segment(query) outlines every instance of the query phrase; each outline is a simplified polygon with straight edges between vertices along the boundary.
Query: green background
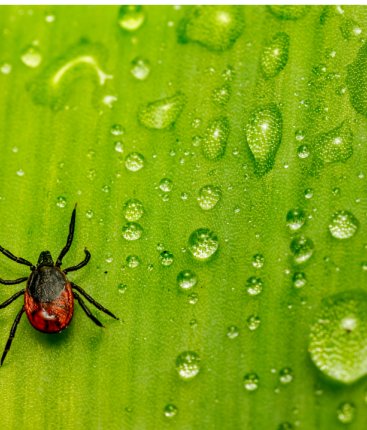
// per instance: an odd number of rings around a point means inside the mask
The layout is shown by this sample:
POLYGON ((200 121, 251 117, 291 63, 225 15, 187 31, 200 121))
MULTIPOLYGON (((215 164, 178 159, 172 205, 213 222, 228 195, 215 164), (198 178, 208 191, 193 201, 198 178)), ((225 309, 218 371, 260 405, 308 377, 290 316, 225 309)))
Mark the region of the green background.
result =
MULTIPOLYGON (((346 66, 354 60, 367 30, 367 9, 363 7, 330 8, 313 7, 299 20, 281 20, 263 6, 241 8, 245 24, 241 35, 230 49, 215 52, 197 43, 178 43, 177 28, 187 8, 143 6, 145 20, 141 28, 131 34, 118 27, 118 7, 21 7, 0 8, 0 65, 11 64, 11 73, 0 73, 0 221, 0 243, 15 254, 35 262, 41 250, 49 249, 55 258, 65 242, 72 208, 78 202, 75 243, 64 261, 66 267, 82 260, 84 245, 93 253, 90 265, 69 277, 121 318, 117 322, 93 309, 107 329, 99 329, 76 307, 73 323, 62 335, 50 336, 34 331, 24 316, 4 366, 0 370, 0 427, 6 429, 251 429, 277 429, 284 421, 304 430, 364 429, 367 417, 364 380, 347 387, 327 382, 312 363, 307 352, 309 330, 322 297, 365 285, 367 273, 360 266, 367 257, 366 222, 367 205, 366 168, 366 119, 352 108, 345 83, 346 66), (283 115, 283 136, 272 170, 261 178, 254 174, 254 162, 245 140, 244 127, 254 107, 275 101, 283 115), (315 136, 339 126, 346 119, 354 134, 353 155, 347 162, 326 166, 316 175, 309 174, 309 161, 298 158, 295 131, 302 130, 308 145, 315 136), (100 67, 114 78, 99 86, 93 67, 77 66, 63 82, 58 110, 46 102, 34 103, 30 86, 47 78, 47 68, 70 60, 83 39, 97 45, 100 67), (313 257, 300 269, 307 274, 308 284, 302 289, 294 289, 291 277, 296 270, 288 247, 292 237, 286 226, 286 213, 294 207, 304 208, 309 218, 302 232, 316 244, 313 257), (164 130, 149 130, 138 123, 137 112, 142 105, 180 92, 187 96, 185 105, 174 126, 164 130), (203 134, 209 120, 221 115, 228 116, 231 130, 224 156, 216 161, 207 160, 192 137, 203 134), (274 79, 265 79, 260 68, 261 51, 277 31, 285 31, 290 37, 289 62, 274 79), (219 238, 219 252, 208 262, 195 261, 186 250, 189 234, 201 226, 211 228, 219 238), (146 212, 139 222, 144 230, 141 240, 129 242, 122 237, 123 203, 130 198, 142 200, 146 212), (351 210, 361 224, 357 234, 348 241, 336 241, 327 229, 334 210, 351 210), (200 373, 190 381, 180 380, 175 367, 176 356, 189 349, 200 355, 200 373), (189 303, 188 293, 179 291, 175 278, 182 269, 191 269, 198 275, 197 304, 189 303), (207 183, 221 187, 222 199, 213 210, 203 211, 197 203, 198 190, 207 183), (234 70, 229 103, 221 107, 212 101, 212 90, 225 83, 223 73, 229 66, 234 70), (29 68, 21 61, 22 52, 35 40, 43 59, 38 68, 29 68), (149 60, 151 72, 146 80, 138 81, 131 73, 131 62, 138 56, 149 60), (338 422, 336 408, 344 401, 355 403, 356 417, 349 426, 338 422), (134 150, 144 155, 145 166, 136 173, 125 169, 125 156, 134 150), (251 298, 244 289, 247 277, 260 275, 265 285, 261 294, 251 298), (256 371, 260 385, 254 393, 243 388, 243 376, 256 371), (170 267, 161 266, 157 247, 160 243, 175 256, 170 267), (294 380, 285 386, 279 382, 279 371, 286 366, 293 370, 294 380), (157 185, 165 176, 174 182, 167 199, 157 185), (251 333, 245 320, 252 314, 260 315, 260 328, 251 333), (257 271, 251 264, 253 254, 264 254, 265 266, 257 271), (128 255, 139 255, 142 264, 132 270, 125 262, 128 255), (360 35, 341 31, 352 19, 362 31, 360 35), (163 408, 171 402, 179 409, 175 417, 166 418, 163 408), (338 76, 328 81, 314 69, 320 65, 338 76), (110 135, 111 125, 120 123, 126 131, 120 138, 110 135), (106 94, 118 97, 111 108, 100 102, 106 94), (227 328, 234 324, 240 333, 234 340, 227 337, 227 328), (123 141, 124 153, 115 152, 114 141, 123 141), (314 190, 312 198, 304 198, 307 188, 314 190), (192 126, 194 119, 200 119, 199 129, 192 126), (122 295, 120 284, 128 286, 122 295)), ((1 341, 3 345, 22 299, 0 312, 1 341)), ((0 257, 1 278, 12 279, 28 274, 27 268, 0 257)), ((20 286, 1 286, 2 302, 20 286)))

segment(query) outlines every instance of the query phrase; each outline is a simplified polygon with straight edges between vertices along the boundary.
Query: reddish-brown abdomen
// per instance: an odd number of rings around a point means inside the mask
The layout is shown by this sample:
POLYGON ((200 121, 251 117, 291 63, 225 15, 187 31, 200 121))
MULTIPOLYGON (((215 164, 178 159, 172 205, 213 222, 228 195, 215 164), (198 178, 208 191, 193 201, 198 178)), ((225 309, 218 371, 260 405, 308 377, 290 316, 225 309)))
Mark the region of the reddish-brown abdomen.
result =
POLYGON ((41 332, 50 333, 58 333, 67 327, 72 319, 74 306, 74 298, 70 283, 67 282, 57 298, 51 301, 43 302, 36 300, 27 289, 24 296, 25 298, 25 310, 28 318, 33 327, 41 332))

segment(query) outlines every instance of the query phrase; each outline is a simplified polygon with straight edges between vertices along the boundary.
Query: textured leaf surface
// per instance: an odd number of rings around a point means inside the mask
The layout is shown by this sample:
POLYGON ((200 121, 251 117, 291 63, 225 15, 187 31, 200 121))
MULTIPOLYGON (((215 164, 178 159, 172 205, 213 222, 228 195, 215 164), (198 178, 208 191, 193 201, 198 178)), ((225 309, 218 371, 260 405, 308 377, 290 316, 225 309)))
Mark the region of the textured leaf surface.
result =
MULTIPOLYGON (((93 255, 88 267, 69 277, 121 318, 117 322, 92 309, 107 328, 97 328, 77 306, 70 328, 58 336, 37 333, 23 317, 0 376, 1 407, 0 427, 6 429, 230 429, 364 429, 367 417, 365 377, 350 386, 330 382, 312 362, 308 351, 310 333, 323 298, 346 291, 365 290, 367 272, 366 235, 367 189, 366 184, 365 47, 366 7, 243 7, 229 8, 127 7, 119 12, 119 7, 0 7, 0 135, 1 149, 0 190, 0 245, 35 263, 41 250, 49 249, 55 258, 65 241, 71 210, 78 201, 76 237, 64 265, 81 262, 85 245, 93 255), (245 136, 252 113, 262 106, 276 106, 282 117, 281 142, 261 154, 261 173, 257 172, 256 157, 245 136), (282 33, 288 35, 279 61, 269 43, 282 33), (212 125, 225 119, 225 129, 218 138, 212 125), (270 73, 264 75, 264 52, 269 55, 270 73), (342 216, 350 212, 355 228, 342 216)), ((5 344, 12 322, 21 305, 21 299, 0 312, 1 344, 5 344)), ((0 256, 0 275, 6 280, 27 275, 27 269, 0 256)), ((21 287, 3 285, 0 294, 3 301, 21 287)), ((348 331, 357 327, 352 317, 343 325, 348 331)))

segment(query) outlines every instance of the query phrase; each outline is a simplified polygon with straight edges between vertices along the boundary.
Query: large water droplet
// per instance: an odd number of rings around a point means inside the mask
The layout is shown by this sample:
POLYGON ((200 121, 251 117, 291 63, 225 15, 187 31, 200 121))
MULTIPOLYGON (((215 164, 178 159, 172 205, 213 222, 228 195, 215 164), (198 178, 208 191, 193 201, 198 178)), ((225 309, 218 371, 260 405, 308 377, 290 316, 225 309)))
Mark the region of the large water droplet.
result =
POLYGON ((356 412, 356 407, 353 403, 349 402, 342 402, 337 409, 337 417, 340 422, 344 424, 348 424, 352 422, 354 420, 356 412))
POLYGON ((306 5, 271 5, 273 6, 268 6, 269 9, 273 15, 280 19, 291 20, 296 20, 301 18, 306 15, 310 8, 306 5))
POLYGON ((144 166, 144 156, 141 154, 136 152, 132 152, 127 155, 125 159, 125 166, 129 171, 134 172, 141 170, 144 166))
POLYGON ((222 195, 221 189, 219 187, 211 185, 206 185, 200 189, 197 199, 199 206, 204 210, 209 210, 214 208, 220 200, 222 195))
POLYGON ((193 288, 197 283, 197 277, 195 273, 190 270, 185 270, 180 272, 177 276, 177 282, 178 286, 184 290, 187 290, 193 288))
POLYGON ((367 67, 366 69, 367 61, 367 43, 364 43, 359 50, 355 59, 347 68, 348 72, 346 81, 349 91, 351 104, 352 104, 355 110, 365 116, 367 116, 367 67))
POLYGON ((354 382, 367 374, 367 294, 362 290, 351 290, 327 297, 323 300, 315 322, 311 327, 309 349, 312 359, 316 365, 320 370, 331 378, 344 383, 349 384, 354 382))
POLYGON ((141 201, 137 199, 129 199, 124 203, 123 210, 123 214, 126 220, 131 221, 136 221, 140 219, 144 213, 144 209, 143 205, 141 201))
POLYGON ((124 225, 122 229, 123 237, 127 240, 131 241, 140 239, 141 236, 143 232, 143 230, 140 224, 133 222, 129 222, 124 225))
POLYGON ((198 43, 211 50, 218 51, 230 49, 242 33, 244 28, 243 11, 242 7, 219 5, 221 6, 195 6, 189 9, 187 14, 180 23, 178 30, 178 39, 180 43, 194 42, 198 43))
POLYGON ((35 68, 39 66, 42 60, 42 56, 40 51, 38 47, 35 45, 30 45, 24 49, 21 55, 21 59, 23 63, 24 64, 28 67, 31 68, 35 68))
POLYGON ((254 391, 258 389, 259 379, 258 375, 255 373, 249 373, 244 376, 243 384, 244 382, 244 388, 248 391, 254 391))
POLYGON ((246 126, 246 138, 247 142, 255 161, 255 172, 258 176, 262 176, 271 170, 274 164, 276 155, 282 138, 282 116, 280 111, 275 104, 270 104, 258 108, 253 111, 246 126))
POLYGON ((150 103, 140 108, 138 114, 138 118, 141 124, 150 129, 165 129, 171 126, 175 123, 183 109, 186 102, 186 97, 182 93, 178 93, 173 96, 161 99, 150 103))
POLYGON ((120 7, 118 15, 118 23, 120 27, 124 30, 131 32, 135 31, 140 28, 143 23, 145 19, 144 11, 142 6, 136 5, 124 5, 120 7))
POLYGON ((176 369, 181 378, 185 380, 189 380, 195 377, 199 373, 200 369, 200 359, 199 355, 195 352, 191 351, 185 351, 178 356, 176 360, 176 369))
POLYGON ((191 254, 197 259, 203 261, 207 260, 215 254, 218 248, 219 244, 217 236, 214 232, 207 228, 201 228, 194 231, 190 236, 188 242, 188 248, 191 254))
POLYGON ((344 121, 341 125, 331 130, 316 137, 314 143, 313 150, 316 160, 320 164, 326 164, 338 162, 344 162, 352 156, 353 152, 353 148, 352 144, 353 140, 353 135, 349 126, 344 121))
POLYGON ((286 65, 288 61, 289 42, 290 38, 287 34, 283 32, 279 32, 273 37, 269 43, 264 49, 261 58, 261 67, 263 73, 266 78, 272 78, 276 76, 283 70, 286 65))
POLYGON ((352 237, 357 232, 359 225, 358 221, 351 212, 345 210, 341 210, 334 213, 331 219, 329 226, 329 230, 332 236, 338 239, 347 239, 352 237))
POLYGON ((290 248, 293 254, 293 258, 295 263, 299 264, 304 263, 310 259, 313 254, 314 250, 314 245, 312 240, 304 236, 298 236, 291 241, 290 248))
POLYGON ((230 130, 229 122, 226 117, 220 117, 211 121, 208 126, 205 133, 204 137, 202 141, 202 150, 203 154, 207 159, 212 160, 216 160, 221 158, 224 154, 230 130))

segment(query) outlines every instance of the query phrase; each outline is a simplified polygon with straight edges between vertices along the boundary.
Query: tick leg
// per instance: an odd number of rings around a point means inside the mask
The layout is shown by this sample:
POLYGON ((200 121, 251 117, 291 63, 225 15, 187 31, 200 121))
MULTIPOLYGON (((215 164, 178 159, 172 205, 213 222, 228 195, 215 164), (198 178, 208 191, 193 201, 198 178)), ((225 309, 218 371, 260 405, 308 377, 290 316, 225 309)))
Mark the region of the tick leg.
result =
POLYGON ((111 312, 96 301, 89 295, 79 286, 73 283, 71 283, 72 288, 76 289, 78 291, 91 303, 98 309, 102 311, 113 318, 117 320, 120 319, 117 317, 111 312))
POLYGON ((34 265, 30 262, 22 258, 18 257, 17 257, 14 255, 9 251, 0 246, 0 252, 2 253, 10 259, 20 264, 23 264, 29 266, 33 269, 34 267, 34 265))
POLYGON ((80 269, 86 265, 87 265, 91 257, 91 256, 90 252, 86 249, 84 249, 85 255, 85 259, 80 263, 78 265, 67 268, 63 271, 66 275, 69 272, 75 271, 80 269))
POLYGON ((16 330, 21 318, 24 311, 24 305, 18 313, 15 319, 11 328, 9 337, 6 344, 4 351, 2 355, 0 365, 2 366, 7 354, 10 349, 16 330))
POLYGON ((85 304, 81 297, 75 292, 73 292, 74 296, 77 300, 79 303, 81 307, 89 318, 97 325, 101 327, 104 327, 102 323, 93 315, 89 309, 85 304))
POLYGON ((56 262, 56 267, 60 267, 62 263, 62 260, 66 254, 69 250, 73 240, 75 224, 76 212, 76 204, 75 206, 72 213, 71 220, 69 226, 69 232, 66 245, 65 245, 60 254, 56 262))
POLYGON ((19 297, 25 293, 25 289, 21 290, 16 293, 0 305, 0 309, 4 308, 10 304, 19 297))
POLYGON ((24 278, 19 278, 15 280, 5 280, 0 278, 0 284, 11 285, 18 284, 23 282, 27 280, 29 278, 27 277, 22 277, 24 278))

